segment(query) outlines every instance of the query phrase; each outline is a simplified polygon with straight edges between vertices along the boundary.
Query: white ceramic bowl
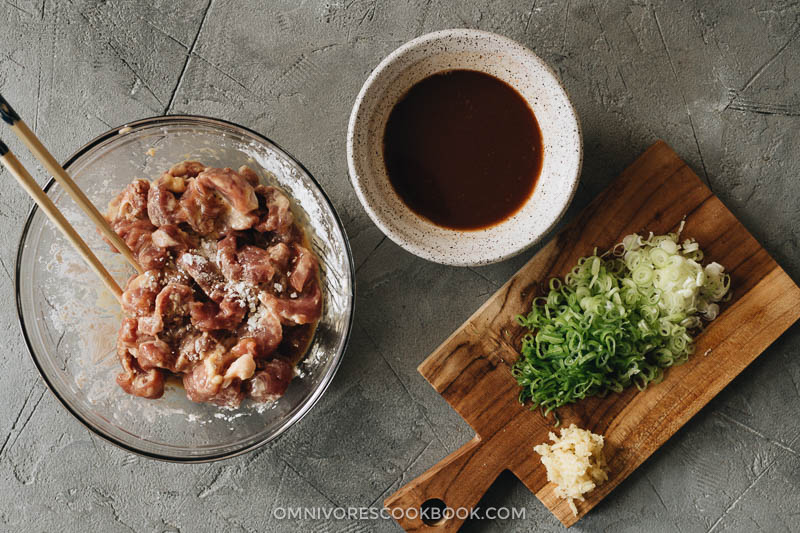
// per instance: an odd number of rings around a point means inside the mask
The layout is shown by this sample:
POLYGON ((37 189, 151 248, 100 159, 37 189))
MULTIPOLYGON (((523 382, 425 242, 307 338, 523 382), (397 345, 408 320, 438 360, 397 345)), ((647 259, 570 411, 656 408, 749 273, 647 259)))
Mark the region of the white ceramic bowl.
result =
POLYGON ((349 121, 347 151, 350 177, 358 198, 376 225, 392 240, 410 252, 430 261, 457 266, 477 266, 505 260, 533 245, 552 229, 565 212, 578 185, 582 159, 582 139, 577 115, 563 87, 552 70, 530 50, 503 36, 477 30, 453 29, 427 34, 406 43, 383 60, 367 79, 356 100, 349 121), (383 138, 387 119, 394 106, 414 84, 435 73, 456 69, 478 70, 499 78, 516 89, 533 111, 541 129, 544 151, 542 171, 529 200, 511 217, 496 225, 478 230, 454 230, 438 226, 412 212, 397 195, 388 178, 383 156, 383 138))

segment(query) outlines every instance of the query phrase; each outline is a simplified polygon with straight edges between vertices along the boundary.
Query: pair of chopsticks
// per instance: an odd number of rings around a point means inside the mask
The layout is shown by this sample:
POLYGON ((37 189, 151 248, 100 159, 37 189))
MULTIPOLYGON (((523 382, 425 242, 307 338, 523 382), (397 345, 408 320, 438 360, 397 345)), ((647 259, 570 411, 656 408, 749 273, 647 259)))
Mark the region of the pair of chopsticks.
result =
MULTIPOLYGON (((144 272, 131 250, 121 238, 117 235, 103 216, 80 189, 0 93, 0 117, 19 138, 77 204, 88 216, 101 232, 140 274, 144 272)), ((48 217, 76 249, 81 256, 100 278, 117 299, 121 300, 122 290, 114 279, 80 236, 7 146, 0 139, 0 160, 8 170, 48 217)))

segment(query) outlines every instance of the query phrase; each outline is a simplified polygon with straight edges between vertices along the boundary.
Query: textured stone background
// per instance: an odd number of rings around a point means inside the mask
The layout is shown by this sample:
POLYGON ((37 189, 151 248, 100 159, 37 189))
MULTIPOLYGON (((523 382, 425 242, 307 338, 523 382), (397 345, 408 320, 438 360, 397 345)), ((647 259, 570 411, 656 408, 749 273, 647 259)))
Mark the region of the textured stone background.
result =
MULTIPOLYGON (((139 0, 0 0, 0 89, 57 156, 62 159, 95 135, 130 120, 167 113, 195 113, 223 117, 262 132, 293 152, 323 184, 345 221, 358 265, 359 298, 353 340, 331 389, 309 416, 274 443, 244 457, 213 464, 182 466, 140 459, 102 442, 72 419, 43 385, 23 346, 13 305, 12 275, 18 238, 30 201, 0 170, 0 287, 3 346, 0 375, 0 529, 20 531, 395 531, 394 522, 276 522, 270 515, 277 506, 373 505, 471 437, 471 432, 415 371, 416 365, 534 252, 489 268, 445 268, 416 259, 382 237, 359 206, 347 179, 344 132, 352 103, 368 72, 395 47, 422 33, 448 27, 479 28, 502 33, 530 47, 558 71, 579 111, 585 137, 585 166, 573 214, 657 138, 668 140, 795 279, 800 281, 800 7, 796 2, 468 0, 461 2, 346 0, 273 2, 253 0, 139 0)), ((577 526, 577 531, 798 531, 800 525, 800 329, 797 324, 577 526)), ((526 507, 528 521, 469 523, 467 531, 561 531, 561 526, 511 474, 502 476, 483 503, 526 507)), ((38 168, 14 138, 1 134, 32 168, 38 168)))

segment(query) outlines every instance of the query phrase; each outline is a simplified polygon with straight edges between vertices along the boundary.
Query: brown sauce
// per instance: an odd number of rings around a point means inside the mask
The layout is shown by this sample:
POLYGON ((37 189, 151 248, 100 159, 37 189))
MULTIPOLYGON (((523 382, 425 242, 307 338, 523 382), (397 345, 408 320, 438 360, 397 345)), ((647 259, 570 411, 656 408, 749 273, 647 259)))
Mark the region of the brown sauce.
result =
POLYGON ((541 133, 535 116, 521 95, 505 82, 485 73, 468 70, 453 70, 432 75, 415 84, 394 107, 388 119, 384 136, 384 158, 389 179, 396 192, 411 210, 437 225, 460 230, 480 229, 499 223, 516 213, 531 195, 542 167, 543 151, 541 133))
POLYGON ((297 366, 305 357, 313 339, 316 329, 317 323, 303 325, 289 326, 284 326, 283 338, 276 352, 282 356, 288 359, 293 366, 297 366))

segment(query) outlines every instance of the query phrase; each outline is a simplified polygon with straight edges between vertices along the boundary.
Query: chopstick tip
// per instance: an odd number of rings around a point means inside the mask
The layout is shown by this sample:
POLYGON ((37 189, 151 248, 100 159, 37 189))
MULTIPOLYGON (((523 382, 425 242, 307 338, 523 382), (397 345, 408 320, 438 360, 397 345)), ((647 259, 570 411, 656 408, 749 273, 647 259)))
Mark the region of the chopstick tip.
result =
POLYGON ((13 125, 20 120, 20 117, 0 93, 0 118, 8 124, 13 125))

